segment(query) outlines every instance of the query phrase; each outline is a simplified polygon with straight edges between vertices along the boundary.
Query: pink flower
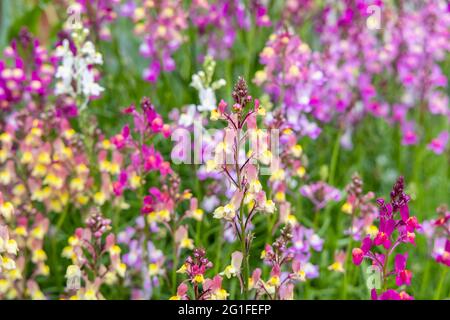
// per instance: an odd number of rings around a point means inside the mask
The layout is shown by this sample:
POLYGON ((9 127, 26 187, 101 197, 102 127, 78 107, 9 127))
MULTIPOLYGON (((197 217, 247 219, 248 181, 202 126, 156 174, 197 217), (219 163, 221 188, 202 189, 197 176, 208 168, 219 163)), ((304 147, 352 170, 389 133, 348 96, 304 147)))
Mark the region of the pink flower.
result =
POLYGON ((427 148, 432 151, 436 154, 442 154, 445 150, 447 144, 449 140, 449 134, 447 131, 443 131, 445 132, 442 132, 434 139, 427 145, 427 148))

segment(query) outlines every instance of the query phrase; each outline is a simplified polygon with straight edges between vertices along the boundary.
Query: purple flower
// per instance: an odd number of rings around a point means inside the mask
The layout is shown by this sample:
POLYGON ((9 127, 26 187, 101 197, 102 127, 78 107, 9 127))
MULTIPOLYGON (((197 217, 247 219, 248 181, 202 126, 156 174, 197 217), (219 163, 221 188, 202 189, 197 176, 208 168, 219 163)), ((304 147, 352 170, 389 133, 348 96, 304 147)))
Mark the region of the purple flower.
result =
POLYGON ((301 187, 300 191, 302 195, 308 198, 312 201, 315 206, 315 210, 318 211, 324 208, 329 202, 334 201, 338 201, 342 198, 339 190, 329 185, 322 181, 320 181, 315 183, 301 187))

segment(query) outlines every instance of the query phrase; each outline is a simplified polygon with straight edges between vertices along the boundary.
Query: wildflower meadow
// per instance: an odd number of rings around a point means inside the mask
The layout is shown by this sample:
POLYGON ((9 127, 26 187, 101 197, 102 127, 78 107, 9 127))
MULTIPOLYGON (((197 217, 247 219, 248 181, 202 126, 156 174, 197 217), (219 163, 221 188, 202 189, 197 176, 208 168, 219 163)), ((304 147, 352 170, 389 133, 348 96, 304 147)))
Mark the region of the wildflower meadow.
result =
POLYGON ((1 0, 0 5, 0 300, 334 300, 441 300, 450 298, 450 117, 448 80, 450 75, 450 4, 443 0, 1 0))

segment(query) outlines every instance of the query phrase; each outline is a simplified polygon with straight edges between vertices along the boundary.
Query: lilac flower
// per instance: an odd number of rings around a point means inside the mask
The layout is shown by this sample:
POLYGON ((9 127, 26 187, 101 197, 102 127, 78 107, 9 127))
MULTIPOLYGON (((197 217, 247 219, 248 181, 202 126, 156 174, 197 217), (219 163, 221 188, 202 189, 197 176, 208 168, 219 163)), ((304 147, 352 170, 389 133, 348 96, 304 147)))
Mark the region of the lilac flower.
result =
POLYGON ((306 197, 312 201, 315 207, 316 212, 324 208, 329 202, 334 201, 340 201, 341 197, 339 190, 329 185, 322 181, 320 181, 315 183, 301 187, 300 191, 302 195, 306 197))

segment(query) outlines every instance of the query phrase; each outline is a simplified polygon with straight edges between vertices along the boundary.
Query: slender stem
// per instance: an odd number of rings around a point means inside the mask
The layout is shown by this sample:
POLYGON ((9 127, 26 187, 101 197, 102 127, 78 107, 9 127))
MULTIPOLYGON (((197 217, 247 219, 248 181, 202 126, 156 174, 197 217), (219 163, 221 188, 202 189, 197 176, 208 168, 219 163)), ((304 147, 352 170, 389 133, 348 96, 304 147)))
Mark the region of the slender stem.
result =
POLYGON ((333 148, 331 160, 330 165, 330 170, 329 177, 328 181, 330 185, 334 185, 335 175, 336 169, 339 157, 340 145, 341 131, 340 129, 336 137, 335 143, 333 148))
POLYGON ((438 287, 435 294, 434 299, 436 300, 440 299, 442 290, 447 276, 448 270, 449 269, 447 266, 443 266, 443 269, 440 280, 439 281, 438 287))

